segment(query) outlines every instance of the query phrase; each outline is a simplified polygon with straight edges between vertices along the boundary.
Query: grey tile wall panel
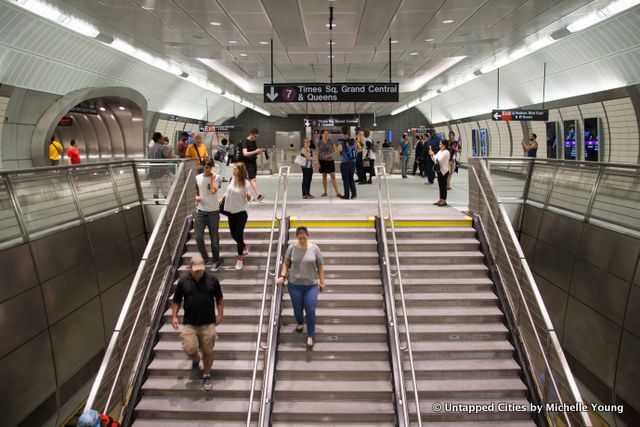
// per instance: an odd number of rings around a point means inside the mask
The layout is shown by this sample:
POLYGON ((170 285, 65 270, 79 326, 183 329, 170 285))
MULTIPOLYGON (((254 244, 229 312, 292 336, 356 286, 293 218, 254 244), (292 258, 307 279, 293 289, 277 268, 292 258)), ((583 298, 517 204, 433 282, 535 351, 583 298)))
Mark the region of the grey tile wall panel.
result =
POLYGON ((528 262, 533 262, 534 257, 535 253, 536 239, 527 234, 523 233, 520 236, 520 244, 522 248, 524 255, 528 262))
POLYGON ((140 235, 130 241, 131 248, 134 265, 137 266, 142 258, 145 249, 147 244, 146 235, 140 235))
POLYGON ((105 343, 103 323, 99 298, 95 298, 50 328, 51 338, 55 356, 58 382, 62 384, 74 374, 82 366, 90 360, 103 348, 105 343))
POLYGON ((6 396, 0 399, 0 413, 2 413, 2 424, 8 426, 15 426, 37 408, 55 392, 56 386, 51 349, 48 332, 43 332, 10 354, 3 358, 0 364, 0 378, 2 378, 2 386, 4 391, 10 391, 11 397, 6 396))
POLYGON ((128 237, 124 219, 122 213, 118 213, 87 223, 87 228, 95 256, 97 256, 127 241, 128 237))
POLYGON ((102 310, 103 314, 106 341, 105 342, 105 346, 108 344, 120 314, 124 302, 131 286, 135 274, 131 274, 126 277, 103 293, 101 295, 102 310))
POLYGON ((534 278, 543 299, 545 305, 557 334, 559 340, 562 344, 564 337, 564 324, 568 301, 569 295, 564 291, 538 275, 534 274, 534 278))
POLYGON ((92 255, 88 237, 84 226, 79 226, 56 233, 31 242, 34 254, 34 260, 36 264, 41 281, 45 281, 82 263, 91 259, 92 255))
POLYGON ((98 286, 96 278, 96 271, 93 260, 83 263, 68 271, 51 279, 43 284, 42 288, 50 324, 54 324, 67 315, 92 299, 98 294, 98 286))
POLYGON ((28 244, 24 244, 0 251, 0 270, 2 273, 2 280, 0 283, 0 302, 4 301, 38 284, 38 280, 32 259, 28 244))
POLYGON ((579 241, 582 228, 582 222, 546 210, 543 215, 538 236, 539 239, 547 243, 550 243, 559 248, 572 254, 576 252, 577 246, 579 241))
POLYGON ((0 304, 0 359, 15 349, 47 328, 46 315, 41 292, 39 287, 35 287, 30 290, 0 304))
POLYGON ((590 371, 608 386, 612 387, 614 381, 618 347, 620 343, 621 328, 617 325, 581 302, 570 296, 568 304, 564 335, 564 347, 590 371))
POLYGON ((573 264, 573 256, 561 250, 540 241, 536 243, 535 253, 533 261, 533 269, 535 272, 564 290, 568 292, 569 290, 571 275, 571 271, 573 264))
POLYGON ((589 224, 585 224, 583 230, 580 245, 581 257, 590 263, 621 278, 626 281, 631 281, 633 276, 637 260, 640 253, 640 239, 636 239, 622 234, 589 224))
POLYGON ((640 286, 631 285, 630 293, 626 311, 626 316, 623 327, 640 338, 640 286))
POLYGON ((638 263, 636 267, 636 271, 635 276, 633 282, 635 285, 640 286, 640 260, 638 260, 638 263))
POLYGON ((571 295, 577 298, 598 312, 621 326, 623 325, 625 308, 630 284, 602 270, 580 260, 576 260, 574 267, 571 286, 571 295))
POLYGON ((523 210, 522 231, 533 237, 537 238, 540 224, 542 219, 543 210, 529 205, 525 205, 523 210))
POLYGON ((145 233, 144 220, 141 207, 136 205, 135 207, 125 210, 123 213, 128 234, 130 239, 132 239, 140 235, 145 233))
POLYGON ((100 291, 103 292, 126 276, 132 273, 136 266, 131 251, 131 245, 127 242, 99 256, 96 260, 96 270, 100 291))
POLYGON ((638 356, 640 353, 640 338, 626 331, 623 333, 620 351, 620 357, 617 374, 616 389, 617 394, 637 410, 640 406, 640 365, 638 362, 638 356))

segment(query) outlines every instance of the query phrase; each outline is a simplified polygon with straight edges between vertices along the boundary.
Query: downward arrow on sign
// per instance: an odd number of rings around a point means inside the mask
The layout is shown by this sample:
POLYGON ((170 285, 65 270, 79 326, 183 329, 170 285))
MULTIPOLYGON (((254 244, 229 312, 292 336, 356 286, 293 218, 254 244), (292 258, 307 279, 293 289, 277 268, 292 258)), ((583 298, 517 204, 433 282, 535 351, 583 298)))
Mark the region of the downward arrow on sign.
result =
POLYGON ((278 96, 279 95, 278 93, 274 91, 274 87, 272 85, 270 88, 270 93, 269 91, 266 95, 269 99, 269 100, 273 102, 278 96))

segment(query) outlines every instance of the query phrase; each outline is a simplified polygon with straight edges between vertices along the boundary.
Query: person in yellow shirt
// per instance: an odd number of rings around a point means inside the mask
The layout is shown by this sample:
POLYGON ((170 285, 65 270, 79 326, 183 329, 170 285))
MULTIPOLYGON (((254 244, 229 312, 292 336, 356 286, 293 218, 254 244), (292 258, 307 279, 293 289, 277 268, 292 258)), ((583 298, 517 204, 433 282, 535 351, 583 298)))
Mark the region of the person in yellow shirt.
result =
POLYGON ((203 170, 204 159, 208 156, 208 152, 204 143, 203 142, 201 134, 197 133, 194 136, 194 143, 188 146, 185 154, 187 158, 196 158, 196 169, 199 171, 203 170))
POLYGON ((356 182, 360 184, 366 184, 366 177, 363 165, 363 152, 365 143, 364 138, 363 131, 357 129, 357 135, 356 139, 357 145, 356 170, 356 174, 358 178, 356 182))
POLYGON ((49 155, 51 166, 59 166, 61 156, 63 152, 63 148, 60 142, 56 141, 55 136, 52 136, 50 142, 49 151, 49 155))

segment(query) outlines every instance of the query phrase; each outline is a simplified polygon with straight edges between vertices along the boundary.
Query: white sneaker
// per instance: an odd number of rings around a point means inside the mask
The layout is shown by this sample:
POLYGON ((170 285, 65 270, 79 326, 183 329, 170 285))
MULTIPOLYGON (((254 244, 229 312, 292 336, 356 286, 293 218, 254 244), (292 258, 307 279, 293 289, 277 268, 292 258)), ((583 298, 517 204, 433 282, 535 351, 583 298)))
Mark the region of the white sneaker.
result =
POLYGON ((243 267, 243 261, 242 259, 238 259, 236 263, 235 268, 237 270, 241 270, 243 267))

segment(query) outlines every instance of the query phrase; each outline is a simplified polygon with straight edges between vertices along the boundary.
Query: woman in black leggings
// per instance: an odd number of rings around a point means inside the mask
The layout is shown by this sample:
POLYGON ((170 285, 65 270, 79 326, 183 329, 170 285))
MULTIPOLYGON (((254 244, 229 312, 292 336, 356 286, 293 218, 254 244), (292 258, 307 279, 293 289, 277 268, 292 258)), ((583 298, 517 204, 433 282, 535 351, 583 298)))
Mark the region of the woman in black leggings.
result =
POLYGON ((247 202, 251 200, 251 186, 249 182, 246 168, 244 163, 238 162, 233 165, 232 179, 225 194, 224 210, 228 213, 229 226, 231 235, 237 245, 237 261, 234 269, 239 270, 243 268, 243 257, 249 253, 249 247, 245 245, 243 236, 245 227, 248 219, 247 208, 247 202))

